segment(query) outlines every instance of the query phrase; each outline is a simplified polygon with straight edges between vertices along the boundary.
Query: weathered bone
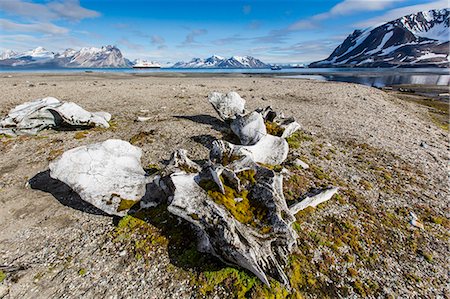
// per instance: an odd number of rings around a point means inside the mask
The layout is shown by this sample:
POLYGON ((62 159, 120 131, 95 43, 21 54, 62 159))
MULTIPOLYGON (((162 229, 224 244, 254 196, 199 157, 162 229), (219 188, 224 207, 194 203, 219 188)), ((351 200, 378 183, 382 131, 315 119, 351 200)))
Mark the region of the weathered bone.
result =
POLYGON ((225 141, 219 140, 214 141, 212 149, 210 153, 210 159, 214 161, 224 161, 224 158, 231 160, 244 156, 248 157, 255 162, 260 163, 274 165, 281 164, 287 157, 289 147, 285 139, 283 138, 270 135, 265 135, 256 145, 248 146, 234 145, 225 141))
POLYGON ((323 190, 319 193, 310 197, 309 196, 303 199, 299 202, 289 207, 290 210, 292 214, 295 214, 304 209, 308 207, 315 207, 320 204, 332 198, 334 194, 336 194, 339 189, 340 188, 334 187, 323 190))
POLYGON ((182 171, 191 173, 195 173, 201 171, 202 168, 196 163, 191 160, 187 157, 187 151, 183 149, 179 149, 172 153, 168 166, 164 169, 163 174, 166 175, 176 172, 182 171))
POLYGON ((267 135, 266 127, 263 119, 260 113, 254 112, 241 116, 242 115, 236 115, 236 118, 231 122, 230 127, 233 132, 237 135, 240 140, 242 145, 253 145, 257 143, 260 139, 267 135))
POLYGON ((132 145, 125 141, 111 139, 103 142, 75 148, 64 153, 57 159, 49 164, 50 172, 50 176, 63 182, 77 192, 83 200, 90 203, 108 214, 122 216, 126 214, 130 207, 136 203, 144 196, 146 189, 146 185, 150 180, 141 166, 140 159, 142 154, 141 149, 132 145))
POLYGON ((236 114, 243 114, 245 110, 245 100, 240 97, 238 93, 234 92, 229 92, 228 94, 224 94, 216 92, 212 92, 208 97, 209 101, 222 119, 225 120, 234 119, 236 114))
POLYGON ((60 102, 57 98, 48 97, 19 105, 12 109, 7 116, 0 121, 0 134, 13 136, 27 134, 35 135, 40 131, 48 128, 69 127, 92 126, 97 126, 107 128, 109 127, 108 121, 111 119, 111 114, 104 112, 96 112, 92 113, 85 110, 76 104, 71 102, 60 102))
POLYGON ((295 121, 296 120, 292 117, 286 118, 282 113, 278 113, 275 111, 269 106, 264 109, 257 109, 256 112, 260 113, 265 121, 275 122, 277 124, 283 129, 283 133, 281 137, 283 138, 287 138, 293 134, 295 132, 301 127, 299 123, 295 121))
POLYGON ((279 280, 286 285, 289 285, 289 281, 284 271, 287 261, 288 254, 292 251, 296 241, 296 234, 291 225, 295 219, 287 207, 282 191, 282 176, 268 169, 254 165, 256 182, 253 186, 249 186, 252 200, 266 209, 267 213, 264 219, 269 231, 260 230, 265 225, 258 220, 254 220, 257 227, 240 222, 221 204, 217 203, 207 195, 206 191, 197 184, 199 177, 195 174, 176 173, 171 175, 174 191, 173 197, 168 207, 169 211, 193 224, 201 232, 203 249, 220 258, 225 262, 241 266, 252 272, 266 284, 270 286, 267 275, 279 280))

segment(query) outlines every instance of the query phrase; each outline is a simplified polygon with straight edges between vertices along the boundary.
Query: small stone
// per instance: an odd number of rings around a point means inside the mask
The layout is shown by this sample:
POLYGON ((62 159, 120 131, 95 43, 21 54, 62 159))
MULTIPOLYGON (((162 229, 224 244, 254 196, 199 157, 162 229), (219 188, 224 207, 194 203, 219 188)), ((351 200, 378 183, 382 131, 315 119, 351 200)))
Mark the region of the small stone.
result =
POLYGON ((410 224, 414 226, 423 230, 424 230, 424 226, 419 220, 418 222, 418 218, 417 216, 414 212, 410 212, 410 218, 411 216, 410 224))
POLYGON ((151 117, 143 117, 139 116, 136 121, 141 122, 145 122, 151 119, 151 117))
POLYGON ((426 149, 430 146, 426 143, 424 142, 422 142, 420 143, 420 147, 421 147, 425 149, 426 149))
POLYGON ((308 169, 309 167, 309 165, 301 160, 297 158, 297 159, 294 160, 293 164, 298 167, 301 167, 303 169, 308 169))

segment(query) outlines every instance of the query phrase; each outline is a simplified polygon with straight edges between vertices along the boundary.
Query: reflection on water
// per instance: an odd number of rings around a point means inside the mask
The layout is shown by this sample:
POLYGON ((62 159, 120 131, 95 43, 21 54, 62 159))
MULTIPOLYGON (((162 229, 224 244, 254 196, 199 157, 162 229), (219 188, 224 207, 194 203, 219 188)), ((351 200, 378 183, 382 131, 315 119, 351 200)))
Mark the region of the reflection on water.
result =
POLYGON ((304 75, 282 76, 284 78, 300 78, 317 80, 328 81, 348 82, 361 84, 369 86, 380 87, 403 84, 448 85, 450 84, 450 75, 426 74, 404 74, 388 75, 384 74, 372 75, 360 75, 356 74, 346 75, 339 75, 335 74, 331 75, 325 74, 320 75, 304 75))
POLYGON ((450 81, 450 70, 445 68, 338 68, 288 68, 280 70, 262 69, 214 69, 210 68, 202 69, 183 69, 171 68, 149 69, 115 68, 90 69, 76 68, 72 69, 64 68, 59 69, 55 68, 24 68, 0 67, 0 73, 14 73, 18 72, 33 73, 78 73, 82 72, 91 73, 130 73, 137 74, 186 73, 224 74, 231 74, 235 73, 251 75, 254 74, 273 76, 285 78, 303 78, 319 80, 347 82, 357 83, 371 86, 382 87, 387 85, 406 84, 420 84, 443 85, 449 85, 450 81))

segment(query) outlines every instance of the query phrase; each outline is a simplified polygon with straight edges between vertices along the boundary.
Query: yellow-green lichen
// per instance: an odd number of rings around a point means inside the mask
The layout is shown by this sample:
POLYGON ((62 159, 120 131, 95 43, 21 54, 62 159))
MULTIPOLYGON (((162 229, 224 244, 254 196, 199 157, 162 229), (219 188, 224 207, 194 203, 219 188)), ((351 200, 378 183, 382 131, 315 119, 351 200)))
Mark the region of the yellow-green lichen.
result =
POLYGON ((227 181, 222 177, 220 177, 224 187, 224 193, 221 192, 215 182, 208 180, 202 180, 199 184, 208 194, 213 201, 224 206, 233 216, 237 220, 242 223, 258 227, 264 231, 268 230, 263 228, 267 222, 268 208, 263 204, 251 198, 248 190, 256 183, 255 176, 256 173, 253 169, 238 172, 237 175, 240 180, 241 184, 244 188, 240 191, 237 190, 227 185, 227 181))
POLYGON ((147 173, 147 174, 151 175, 156 173, 160 171, 161 170, 159 166, 160 165, 154 164, 148 164, 145 169, 145 170, 147 173))
POLYGON ((121 197, 119 205, 117 209, 117 212, 126 211, 124 210, 128 210, 137 202, 133 200, 123 199, 121 197))
POLYGON ((4 280, 5 280, 7 276, 6 275, 1 269, 0 272, 0 283, 4 280))
POLYGON ((284 131, 284 130, 281 126, 274 122, 266 121, 265 122, 266 130, 268 134, 275 136, 281 137, 284 131))
POLYGON ((75 133, 74 138, 78 140, 81 139, 85 138, 89 133, 88 131, 79 131, 75 133))
POLYGON ((290 148, 294 149, 299 148, 302 142, 308 141, 312 141, 314 139, 313 138, 302 131, 300 130, 298 130, 285 140, 287 141, 290 148))
POLYGON ((145 221, 131 215, 125 215, 118 223, 113 236, 113 241, 121 243, 127 248, 127 251, 137 259, 145 258, 154 252, 155 246, 167 246, 168 242, 167 238, 161 235, 158 229, 145 221))

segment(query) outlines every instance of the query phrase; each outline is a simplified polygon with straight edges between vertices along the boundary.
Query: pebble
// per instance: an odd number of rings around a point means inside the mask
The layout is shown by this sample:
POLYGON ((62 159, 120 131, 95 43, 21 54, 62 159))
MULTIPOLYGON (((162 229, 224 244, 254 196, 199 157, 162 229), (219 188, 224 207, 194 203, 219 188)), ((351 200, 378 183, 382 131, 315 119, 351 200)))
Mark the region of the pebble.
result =
POLYGON ((147 121, 151 119, 151 117, 143 117, 139 116, 137 119, 138 122, 143 122, 147 121))
POLYGON ((295 166, 300 167, 303 169, 308 169, 309 167, 309 165, 301 160, 297 158, 298 159, 295 159, 293 163, 294 163, 295 166))
POLYGON ((427 149, 429 146, 427 143, 423 142, 421 142, 420 145, 422 148, 427 149))

